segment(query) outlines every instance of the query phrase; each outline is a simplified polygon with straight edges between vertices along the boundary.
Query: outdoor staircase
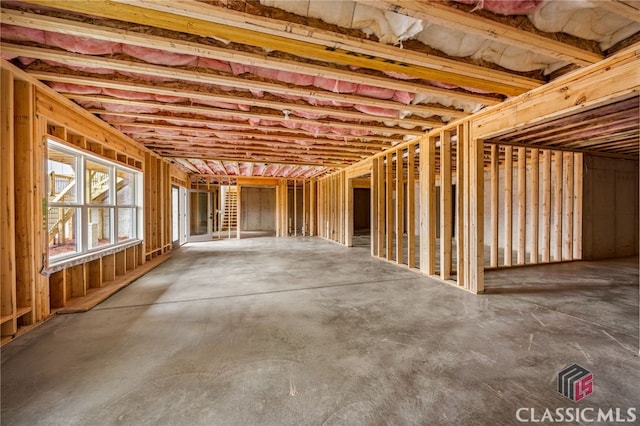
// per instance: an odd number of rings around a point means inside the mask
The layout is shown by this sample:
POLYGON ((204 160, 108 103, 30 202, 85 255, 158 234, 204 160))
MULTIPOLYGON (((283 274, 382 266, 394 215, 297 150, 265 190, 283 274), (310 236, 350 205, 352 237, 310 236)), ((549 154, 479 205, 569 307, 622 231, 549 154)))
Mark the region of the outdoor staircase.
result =
POLYGON ((221 229, 222 231, 229 230, 237 230, 238 206, 238 193, 236 187, 229 187, 226 193, 224 202, 223 206, 224 210, 224 214, 222 220, 221 229))

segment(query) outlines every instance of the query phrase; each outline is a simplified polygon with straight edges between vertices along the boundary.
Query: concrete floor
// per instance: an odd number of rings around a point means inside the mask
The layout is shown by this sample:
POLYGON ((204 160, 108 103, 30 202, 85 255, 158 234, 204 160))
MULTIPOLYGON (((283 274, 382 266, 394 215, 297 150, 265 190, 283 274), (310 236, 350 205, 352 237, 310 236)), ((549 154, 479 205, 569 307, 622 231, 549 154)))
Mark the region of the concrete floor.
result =
POLYGON ((186 245, 175 253, 173 258, 89 312, 56 317, 2 348, 2 425, 259 425, 415 424, 426 425, 518 425, 515 414, 519 407, 533 407, 539 414, 547 407, 636 408, 640 418, 640 360, 638 356, 638 259, 588 264, 579 263, 489 272, 490 279, 502 293, 475 296, 372 257, 366 247, 347 248, 318 239, 249 238, 186 245), (556 393, 556 375, 563 367, 577 362, 594 374, 594 393, 576 404, 556 393), (559 266, 560 282, 546 271, 559 266), (574 276, 574 283, 563 289, 561 280, 574 276), (583 279, 593 285, 576 286, 583 279), (521 284, 530 291, 514 291, 521 284))

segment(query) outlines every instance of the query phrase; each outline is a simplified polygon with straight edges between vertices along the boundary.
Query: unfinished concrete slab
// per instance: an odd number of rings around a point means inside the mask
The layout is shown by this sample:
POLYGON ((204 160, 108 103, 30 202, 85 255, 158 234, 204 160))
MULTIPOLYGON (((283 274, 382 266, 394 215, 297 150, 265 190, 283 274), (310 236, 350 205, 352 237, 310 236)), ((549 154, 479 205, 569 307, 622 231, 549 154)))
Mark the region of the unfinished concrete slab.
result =
MULTIPOLYGON (((2 348, 2 425, 39 425, 178 424, 185 425, 240 424, 417 424, 496 425, 518 424, 516 413, 519 408, 534 408, 539 418, 546 408, 579 407, 638 409, 640 391, 640 360, 638 356, 638 313, 627 306, 638 306, 638 288, 611 276, 613 263, 601 262, 588 266, 591 280, 609 280, 610 285, 560 288, 562 281, 556 281, 554 291, 512 292, 475 296, 370 256, 368 247, 348 248, 319 239, 248 238, 189 244, 174 252, 173 258, 87 313, 58 316, 2 348), (563 367, 576 362, 593 373, 593 393, 577 404, 556 393, 556 376, 563 367)), ((541 277, 539 268, 518 268, 499 278, 534 282, 541 277)), ((586 274, 584 266, 578 263, 559 265, 567 273, 586 274)), ((637 267, 629 280, 637 282, 637 267)), ((551 285, 551 275, 545 277, 546 285, 551 285)))

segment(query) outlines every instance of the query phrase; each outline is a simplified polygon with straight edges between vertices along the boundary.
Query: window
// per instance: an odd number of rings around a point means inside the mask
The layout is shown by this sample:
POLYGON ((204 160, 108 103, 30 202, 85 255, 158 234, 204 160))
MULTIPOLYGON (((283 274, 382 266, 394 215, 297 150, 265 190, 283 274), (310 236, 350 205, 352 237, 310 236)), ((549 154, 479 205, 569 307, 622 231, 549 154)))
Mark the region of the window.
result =
POLYGON ((77 256, 127 243, 139 239, 141 224, 141 174, 118 164, 83 153, 49 140, 47 165, 48 185, 47 225, 48 229, 49 264, 54 264, 77 256))

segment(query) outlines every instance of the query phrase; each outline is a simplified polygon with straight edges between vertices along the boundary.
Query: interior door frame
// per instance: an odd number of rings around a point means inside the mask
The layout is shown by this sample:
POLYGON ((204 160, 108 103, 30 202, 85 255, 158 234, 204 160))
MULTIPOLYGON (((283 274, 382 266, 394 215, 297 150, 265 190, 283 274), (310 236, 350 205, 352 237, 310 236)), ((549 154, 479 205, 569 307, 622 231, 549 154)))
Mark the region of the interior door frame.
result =
POLYGON ((189 189, 187 192, 187 216, 187 242, 196 242, 211 241, 213 238, 214 228, 213 224, 214 220, 213 215, 215 214, 214 209, 214 198, 215 194, 210 191, 195 189, 189 189), (191 195, 195 193, 200 193, 207 194, 207 231, 205 234, 197 235, 191 235, 191 222, 192 218, 191 205, 191 195))

